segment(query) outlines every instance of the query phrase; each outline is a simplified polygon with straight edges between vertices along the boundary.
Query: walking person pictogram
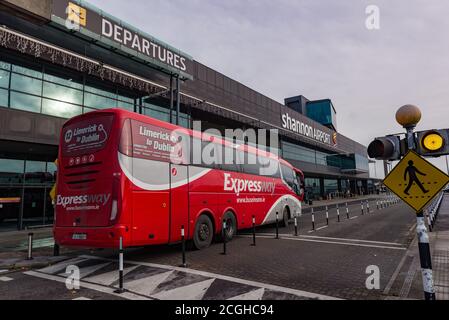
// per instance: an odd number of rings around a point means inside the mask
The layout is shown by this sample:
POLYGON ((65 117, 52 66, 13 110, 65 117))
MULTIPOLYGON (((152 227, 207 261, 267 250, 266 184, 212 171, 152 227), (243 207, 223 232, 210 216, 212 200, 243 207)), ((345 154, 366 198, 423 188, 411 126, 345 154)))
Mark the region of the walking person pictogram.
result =
POLYGON ((407 179, 407 175, 409 176, 409 180, 408 185, 404 191, 405 195, 409 195, 409 191, 412 186, 414 181, 424 194, 425 194, 429 192, 429 190, 425 190, 424 186, 422 184, 417 176, 417 174, 419 174, 423 176, 427 175, 421 172, 414 166, 414 163, 411 159, 408 163, 408 167, 406 169, 404 173, 404 178, 405 182, 407 179))

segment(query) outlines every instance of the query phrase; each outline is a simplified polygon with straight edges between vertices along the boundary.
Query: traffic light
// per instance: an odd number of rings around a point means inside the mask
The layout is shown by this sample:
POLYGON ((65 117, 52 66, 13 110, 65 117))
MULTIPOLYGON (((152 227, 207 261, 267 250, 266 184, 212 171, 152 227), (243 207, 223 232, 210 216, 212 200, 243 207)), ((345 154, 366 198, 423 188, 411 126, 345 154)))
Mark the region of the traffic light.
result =
POLYGON ((404 155, 405 151, 405 140, 401 140, 399 136, 389 135, 390 136, 376 138, 374 141, 369 144, 368 149, 368 154, 370 158, 374 158, 378 160, 398 160, 404 155))
POLYGON ((416 133, 417 147, 416 152, 423 156, 432 157, 436 157, 449 154, 449 129, 442 129, 440 130, 429 130, 418 132, 416 133))

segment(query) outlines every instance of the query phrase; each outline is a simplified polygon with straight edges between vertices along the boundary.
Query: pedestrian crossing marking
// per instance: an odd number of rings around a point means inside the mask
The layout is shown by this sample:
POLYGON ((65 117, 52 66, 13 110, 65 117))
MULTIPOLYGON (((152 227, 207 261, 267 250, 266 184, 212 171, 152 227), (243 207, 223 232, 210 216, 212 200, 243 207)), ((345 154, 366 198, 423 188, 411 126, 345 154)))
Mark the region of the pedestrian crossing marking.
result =
POLYGON ((9 277, 3 276, 1 278, 0 276, 0 281, 4 282, 8 282, 14 280, 14 279, 9 277))
MULTIPOLYGON (((124 274, 124 287, 126 292, 120 296, 129 299, 164 299, 173 300, 180 299, 199 300, 204 299, 208 300, 238 298, 239 300, 252 299, 257 299, 261 296, 260 300, 282 298, 287 294, 300 299, 337 299, 337 298, 289 288, 216 274, 197 270, 149 263, 128 261, 125 265, 124 274)), ((117 266, 116 262, 110 259, 92 256, 80 256, 32 272, 25 272, 26 274, 64 283, 68 275, 63 272, 68 265, 76 265, 80 270, 81 279, 80 283, 82 287, 89 288, 103 292, 114 292, 118 282, 118 268, 114 271, 117 266)))
POLYGON ((169 271, 163 273, 157 274, 152 276, 131 281, 126 283, 126 289, 146 296, 150 296, 155 289, 168 278, 172 275, 173 271, 169 271))
POLYGON ((76 265, 82 262, 84 262, 88 260, 89 259, 77 257, 79 258, 75 258, 64 261, 51 266, 40 269, 41 272, 49 274, 56 274, 65 271, 66 267, 70 265, 76 265))
MULTIPOLYGON (((110 286, 115 282, 119 280, 119 272, 115 270, 87 277, 83 280, 90 282, 99 284, 107 286, 110 286)), ((125 268, 123 271, 124 275, 125 275, 134 270, 139 266, 130 266, 132 267, 125 268)))
POLYGON ((157 299, 164 300, 201 300, 205 294, 207 290, 211 285, 215 279, 209 279, 204 281, 195 283, 185 286, 173 289, 167 291, 163 291, 151 296, 157 299))
MULTIPOLYGON (((84 267, 82 267, 79 269, 80 275, 80 279, 82 279, 95 272, 105 267, 111 263, 112 262, 108 262, 106 263, 96 264, 84 267)), ((59 275, 64 276, 69 276, 70 274, 65 273, 65 271, 59 275)))
POLYGON ((229 300, 262 300, 262 299, 266 289, 263 288, 255 290, 236 296, 228 299, 229 300))

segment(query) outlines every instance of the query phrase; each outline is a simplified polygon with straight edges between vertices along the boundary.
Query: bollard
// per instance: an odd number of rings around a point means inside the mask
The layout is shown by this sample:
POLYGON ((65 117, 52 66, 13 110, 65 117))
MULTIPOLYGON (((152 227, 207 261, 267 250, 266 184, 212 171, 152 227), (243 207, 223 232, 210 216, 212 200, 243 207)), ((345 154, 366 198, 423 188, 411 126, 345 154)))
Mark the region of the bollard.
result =
POLYGON ((362 201, 361 204, 361 214, 364 215, 364 206, 362 201))
POLYGON ((223 220, 222 230, 223 244, 223 250, 222 254, 225 255, 227 254, 226 245, 227 241, 226 236, 226 220, 223 220))
POLYGON ((59 256, 60 254, 60 247, 55 241, 54 245, 54 249, 53 254, 55 256, 59 256))
POLYGON ((350 219, 349 212, 348 204, 346 201, 345 205, 346 209, 346 213, 347 219, 350 219))
POLYGON ((376 207, 378 211, 379 209, 379 202, 380 201, 376 200, 376 207))
POLYGON ((253 214, 252 219, 252 227, 253 237, 253 241, 252 246, 256 246, 256 232, 255 221, 255 217, 253 214))
POLYGON ((417 212, 417 225, 416 229, 418 238, 418 245, 422 276, 425 300, 436 300, 433 279, 433 274, 429 241, 427 230, 424 222, 424 218, 423 211, 417 212))
POLYGON ((371 213, 370 212, 370 209, 369 200, 366 201, 367 210, 367 214, 371 213))
POLYGON ((185 268, 187 267, 186 260, 186 247, 185 236, 185 232, 184 225, 182 225, 181 228, 181 236, 182 254, 182 264, 179 266, 185 268))
POLYGON ((433 230, 431 220, 429 213, 429 211, 427 210, 423 211, 425 212, 425 215, 427 219, 427 223, 429 228, 429 232, 432 232, 432 228, 433 230))
POLYGON ((315 223, 314 214, 314 210, 315 209, 311 208, 312 212, 311 211, 312 215, 312 230, 315 231, 315 223))
POLYGON ((298 236, 298 226, 297 219, 297 215, 295 215, 294 219, 295 235, 296 236, 298 236))
POLYGON ((339 204, 336 205, 337 213, 337 221, 340 222, 340 213, 339 204))
POLYGON ((276 214, 276 239, 279 239, 279 216, 277 211, 276 214))
POLYGON ((34 235, 33 233, 29 233, 28 236, 28 251, 27 260, 33 260, 32 254, 33 244, 33 235, 34 235))
POLYGON ((433 208, 431 212, 432 212, 432 229, 435 224, 436 218, 435 214, 435 210, 433 208))
POLYGON ((326 206, 326 224, 328 227, 329 223, 329 217, 328 206, 326 206))
POLYGON ((123 264, 123 239, 124 238, 120 237, 119 242, 119 288, 114 292, 118 293, 122 293, 125 291, 123 287, 123 264))

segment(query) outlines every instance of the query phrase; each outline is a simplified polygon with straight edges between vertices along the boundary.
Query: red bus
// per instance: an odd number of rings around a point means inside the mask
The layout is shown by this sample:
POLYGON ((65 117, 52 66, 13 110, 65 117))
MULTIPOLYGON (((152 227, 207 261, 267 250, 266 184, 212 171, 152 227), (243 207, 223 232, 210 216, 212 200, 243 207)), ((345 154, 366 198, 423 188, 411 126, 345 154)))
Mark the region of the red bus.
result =
POLYGON ((214 237, 222 232, 222 221, 226 221, 225 235, 229 241, 237 230, 251 227, 253 214, 257 225, 274 223, 277 211, 280 222, 285 226, 294 215, 300 215, 304 192, 303 173, 279 157, 244 144, 239 146, 224 139, 180 127, 139 114, 120 109, 107 109, 78 116, 66 122, 61 132, 55 210, 54 237, 58 245, 102 248, 117 247, 121 236, 125 247, 175 243, 181 241, 181 227, 185 227, 185 238, 192 241, 197 250, 209 246, 214 237), (194 161, 196 147, 213 150, 206 154, 217 159, 231 153, 233 161, 207 161, 202 159, 194 161), (255 164, 237 159, 257 155, 258 160, 255 164))

